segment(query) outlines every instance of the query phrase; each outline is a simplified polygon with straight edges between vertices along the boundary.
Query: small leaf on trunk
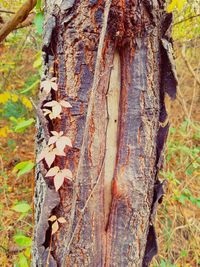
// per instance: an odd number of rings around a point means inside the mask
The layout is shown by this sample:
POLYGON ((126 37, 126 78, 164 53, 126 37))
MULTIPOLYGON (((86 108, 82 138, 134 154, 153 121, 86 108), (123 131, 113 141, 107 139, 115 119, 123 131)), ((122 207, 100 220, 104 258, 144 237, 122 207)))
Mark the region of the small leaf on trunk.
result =
POLYGON ((53 215, 47 220, 53 222, 57 220, 57 217, 54 215, 53 215))
POLYGON ((66 223, 66 219, 64 217, 60 217, 57 219, 59 223, 66 223))
POLYGON ((57 220, 52 224, 52 235, 56 233, 58 231, 59 227, 57 220))
POLYGON ((60 105, 66 108, 71 108, 72 107, 70 103, 66 101, 62 100, 58 103, 60 103, 60 105))
POLYGON ((58 166, 54 166, 56 167, 51 168, 47 173, 45 176, 47 177, 54 176, 60 171, 60 170, 58 166))
POLYGON ((54 178, 54 183, 56 191, 58 191, 63 184, 64 182, 64 175, 62 173, 58 173, 54 178))

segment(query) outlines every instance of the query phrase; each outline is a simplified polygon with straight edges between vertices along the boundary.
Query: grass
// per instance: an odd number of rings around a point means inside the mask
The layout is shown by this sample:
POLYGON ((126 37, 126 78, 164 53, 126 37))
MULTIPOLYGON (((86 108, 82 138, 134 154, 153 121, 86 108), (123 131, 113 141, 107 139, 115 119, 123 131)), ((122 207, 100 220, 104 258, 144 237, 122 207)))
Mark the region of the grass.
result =
MULTIPOLYGON (((0 221, 0 262, 2 267, 13 266, 19 266, 14 264, 18 262, 23 262, 23 255, 26 255, 27 263, 30 258, 30 241, 28 244, 26 239, 32 237, 32 210, 24 210, 21 208, 16 211, 15 207, 20 204, 27 203, 29 207, 32 205, 33 185, 33 181, 34 175, 32 171, 27 174, 17 178, 15 174, 12 172, 14 167, 18 162, 29 159, 33 160, 34 156, 34 141, 33 128, 24 135, 14 134, 16 135, 10 135, 8 140, 1 143, 0 153, 1 151, 0 163, 1 170, 0 173, 0 192, 1 196, 0 213, 1 220, 0 221), (17 239, 20 235, 22 240, 17 239), (12 142, 7 142, 12 139, 12 142)), ((25 267, 28 265, 19 265, 25 267)))
MULTIPOLYGON (((197 267, 200 263, 199 254, 200 256, 200 218, 199 213, 200 201, 199 197, 200 175, 200 159, 199 155, 200 149, 200 125, 199 121, 200 117, 199 110, 200 95, 199 86, 184 62, 179 48, 177 48, 177 69, 179 80, 179 86, 177 98, 174 102, 168 102, 168 110, 171 123, 170 131, 167 143, 166 150, 165 164, 164 168, 160 174, 160 179, 168 179, 168 188, 163 202, 158 209, 156 224, 158 234, 159 252, 158 256, 153 261, 152 267, 160 266, 163 267, 197 267)), ((187 60, 191 64, 193 69, 197 68, 198 64, 197 57, 199 50, 194 47, 191 55, 191 51, 188 51, 187 60)))

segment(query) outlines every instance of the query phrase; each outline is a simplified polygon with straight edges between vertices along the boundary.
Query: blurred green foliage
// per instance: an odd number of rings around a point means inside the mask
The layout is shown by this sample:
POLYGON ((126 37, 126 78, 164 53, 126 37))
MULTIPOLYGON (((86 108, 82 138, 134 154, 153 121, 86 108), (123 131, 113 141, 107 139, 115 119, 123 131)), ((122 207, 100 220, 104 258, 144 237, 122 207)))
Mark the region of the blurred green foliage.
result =
POLYGON ((200 1, 198 0, 186 1, 188 0, 172 0, 168 6, 167 9, 168 12, 173 12, 174 14, 173 35, 174 40, 176 41, 183 42, 183 41, 188 42, 192 39, 199 38, 200 36, 200 1))

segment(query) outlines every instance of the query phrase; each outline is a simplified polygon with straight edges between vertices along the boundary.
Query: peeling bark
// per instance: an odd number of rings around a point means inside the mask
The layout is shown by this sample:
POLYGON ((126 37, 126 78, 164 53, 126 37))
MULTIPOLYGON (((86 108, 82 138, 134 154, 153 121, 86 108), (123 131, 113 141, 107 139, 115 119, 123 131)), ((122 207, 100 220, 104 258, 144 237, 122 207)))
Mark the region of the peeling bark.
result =
MULTIPOLYGON (((162 167, 163 151, 169 125, 163 125, 167 117, 164 101, 165 92, 175 98, 177 83, 173 61, 169 29, 172 19, 164 13, 163 1, 138 0, 120 1, 64 1, 52 0, 46 2, 46 9, 43 44, 44 78, 56 76, 58 80, 58 92, 51 93, 48 99, 40 99, 40 109, 49 98, 56 100, 65 99, 71 103, 72 108, 63 112, 61 118, 53 121, 46 119, 46 128, 50 131, 62 131, 72 139, 73 149, 66 148, 66 157, 56 157, 55 165, 72 170, 74 178, 72 182, 66 181, 57 194, 52 182, 44 178, 48 168, 42 163, 38 164, 36 171, 35 204, 35 237, 33 249, 33 266, 136 266, 149 266, 151 259, 157 252, 157 244, 154 223, 155 212, 164 192, 161 184, 158 180, 158 171, 162 167), (60 225, 59 231, 51 237, 51 226, 47 219, 52 215, 65 218, 67 223, 60 225)), ((37 146, 39 152, 45 144, 43 121, 38 127, 37 146)))

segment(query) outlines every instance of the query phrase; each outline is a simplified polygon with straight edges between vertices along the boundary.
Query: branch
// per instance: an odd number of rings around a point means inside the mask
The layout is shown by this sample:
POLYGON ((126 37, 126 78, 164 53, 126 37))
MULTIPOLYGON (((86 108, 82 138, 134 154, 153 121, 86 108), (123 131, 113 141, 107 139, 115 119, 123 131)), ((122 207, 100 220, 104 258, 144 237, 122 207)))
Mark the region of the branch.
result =
POLYGON ((13 15, 11 19, 0 29, 0 42, 2 42, 7 36, 10 32, 17 28, 17 26, 21 23, 28 17, 29 13, 34 7, 36 4, 37 0, 29 0, 25 2, 17 12, 17 13, 13 15))
MULTIPOLYGON (((31 13, 30 13, 26 19, 21 23, 17 25, 17 27, 13 30, 18 29, 30 26, 31 24, 32 26, 35 17, 35 13, 33 12, 31 13)), ((0 17, 0 23, 2 24, 6 24, 2 19, 1 15, 0 17)))
POLYGON ((184 19, 173 24, 173 26, 180 24, 186 21, 191 20, 195 18, 200 16, 200 14, 196 14, 198 15, 194 15, 190 17, 184 19))
POLYGON ((30 13, 28 16, 22 23, 18 24, 19 25, 15 28, 18 29, 22 28, 32 25, 33 21, 35 17, 35 13, 30 13))
POLYGON ((0 8, 0 13, 14 14, 15 14, 15 12, 7 10, 1 9, 0 8))

